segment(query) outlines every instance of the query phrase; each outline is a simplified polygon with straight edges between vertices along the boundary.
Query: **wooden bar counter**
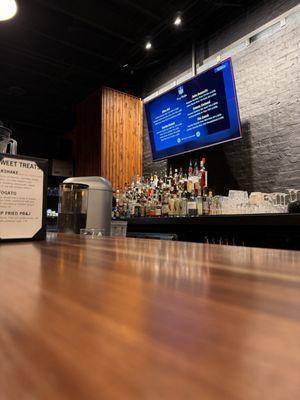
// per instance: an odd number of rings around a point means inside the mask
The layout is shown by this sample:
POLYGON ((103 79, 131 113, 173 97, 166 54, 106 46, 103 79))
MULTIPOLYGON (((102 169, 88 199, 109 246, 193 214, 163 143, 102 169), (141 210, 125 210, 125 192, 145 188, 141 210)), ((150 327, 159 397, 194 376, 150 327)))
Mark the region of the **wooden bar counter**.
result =
POLYGON ((83 238, 73 235, 54 235, 46 241, 0 244, 0 400, 39 400, 78 399, 82 400, 121 399, 155 400, 159 399, 248 400, 252 399, 295 400, 300 398, 300 252, 277 250, 127 238, 83 238))

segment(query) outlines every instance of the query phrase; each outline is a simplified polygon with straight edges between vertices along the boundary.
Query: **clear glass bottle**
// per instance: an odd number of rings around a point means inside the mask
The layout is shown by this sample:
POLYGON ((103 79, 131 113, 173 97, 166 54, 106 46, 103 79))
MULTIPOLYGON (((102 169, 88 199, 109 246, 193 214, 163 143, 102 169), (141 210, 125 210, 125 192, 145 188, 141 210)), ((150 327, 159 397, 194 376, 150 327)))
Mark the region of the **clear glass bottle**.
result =
POLYGON ((188 216, 197 216, 197 206, 194 192, 192 192, 188 200, 187 205, 187 210, 188 216))
POLYGON ((187 189, 188 193, 192 193, 194 190, 194 183, 192 179, 192 176, 189 176, 187 183, 187 189))
POLYGON ((197 207, 197 214, 198 216, 203 215, 203 196, 202 198, 201 193, 199 190, 198 195, 196 199, 197 207))
POLYGON ((164 217, 168 217, 169 215, 169 210, 168 197, 167 193, 168 192, 164 193, 163 197, 162 206, 162 216, 164 217))
POLYGON ((179 181, 179 178, 178 171, 179 170, 175 169, 174 174, 174 180, 173 178, 174 182, 174 185, 177 185, 179 181))
POLYGON ((182 167, 180 167, 179 172, 179 181, 181 182, 183 179, 183 171, 182 167))
POLYGON ((155 216, 157 217, 161 217, 162 215, 162 210, 161 195, 159 194, 156 201, 155 212, 155 216))
POLYGON ((203 191, 203 198, 202 196, 203 204, 203 215, 208 215, 209 213, 209 205, 207 200, 208 196, 207 190, 206 187, 203 191))
POLYGON ((194 170, 193 174, 194 172, 194 177, 197 177, 199 174, 199 172, 197 160, 195 160, 194 165, 194 170))
POLYGON ((206 160, 205 158, 202 158, 200 164, 200 185, 202 189, 207 188, 208 180, 207 176, 207 172, 205 168, 205 164, 206 160))
POLYGON ((192 161, 190 158, 190 161, 188 171, 188 175, 189 177, 193 175, 193 168, 192 161))
POLYGON ((156 215, 156 205, 154 199, 151 199, 150 201, 150 205, 149 216, 151 217, 155 217, 156 215))
POLYGON ((179 198, 175 193, 174 198, 174 216, 178 217, 180 214, 180 200, 179 198))
POLYGON ((187 216, 187 201, 186 192, 183 192, 180 200, 180 216, 185 217, 187 216))
POLYGON ((129 213, 130 217, 134 217, 135 215, 135 198, 133 197, 131 198, 130 196, 128 204, 129 208, 129 213))
POLYGON ((145 206, 145 215, 146 217, 150 217, 151 202, 150 198, 147 198, 145 206))
POLYGON ((213 191, 211 190, 208 191, 207 204, 207 209, 208 215, 211 215, 212 213, 212 207, 213 195, 213 191))
POLYGON ((174 216, 174 198, 172 194, 171 194, 168 201, 169 209, 169 216, 174 216))

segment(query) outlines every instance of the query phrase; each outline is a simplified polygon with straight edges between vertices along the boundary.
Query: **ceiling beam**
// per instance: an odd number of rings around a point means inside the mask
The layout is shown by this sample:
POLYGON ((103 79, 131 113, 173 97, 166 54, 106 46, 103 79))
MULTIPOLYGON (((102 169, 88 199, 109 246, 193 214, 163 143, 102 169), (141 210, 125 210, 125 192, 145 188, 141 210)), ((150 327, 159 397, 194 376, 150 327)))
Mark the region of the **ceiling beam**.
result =
MULTIPOLYGON (((130 62, 131 57, 135 56, 140 50, 141 52, 142 45, 142 41, 138 41, 130 50, 126 51, 126 56, 125 56, 120 59, 120 55, 125 47, 124 43, 117 49, 115 57, 115 67, 112 72, 115 73, 122 65, 130 62)), ((156 33, 157 30, 161 31, 162 30, 167 29, 167 25, 165 19, 163 19, 160 23, 155 25, 155 29, 150 32, 149 35, 152 39, 157 36, 156 33)), ((142 40, 146 39, 142 36, 143 34, 144 28, 142 24, 138 32, 136 32, 136 37, 142 38, 140 39, 142 40)), ((164 0, 164 8, 167 9, 171 8, 172 4, 175 0, 164 0)), ((199 0, 194 0, 193 2, 197 1, 199 0)))
POLYGON ((33 75, 39 76, 45 78, 46 78, 47 82, 52 82, 56 84, 60 84, 62 83, 68 86, 70 88, 67 90, 72 90, 75 94, 78 91, 74 88, 79 86, 79 87, 83 89, 85 87, 81 82, 77 82, 75 87, 73 82, 72 82, 63 78, 49 74, 34 70, 32 68, 28 68, 24 67, 17 63, 13 64, 9 63, 6 61, 2 59, 2 61, 0 58, 0 65, 1 65, 14 69, 33 75))
POLYGON ((242 8, 243 6, 241 2, 239 1, 235 2, 231 2, 224 0, 205 0, 206 2, 218 7, 230 7, 234 8, 234 7, 238 8, 242 8))
POLYGON ((42 37, 54 42, 58 43, 62 45, 73 49, 84 54, 86 54, 100 59, 103 61, 107 62, 111 62, 112 58, 108 56, 100 54, 99 53, 82 47, 69 42, 65 40, 59 39, 51 35, 45 33, 37 29, 32 28, 28 28, 30 27, 24 25, 20 25, 21 29, 34 34, 42 37))
MULTIPOLYGON (((111 36, 121 40, 128 43, 133 44, 136 42, 133 39, 120 33, 114 31, 106 27, 101 24, 95 18, 91 19, 91 16, 96 16, 92 13, 89 13, 88 16, 83 16, 83 10, 77 7, 77 10, 70 10, 63 6, 59 5, 53 4, 53 1, 49 0, 35 0, 35 1, 52 10, 65 15, 74 19, 82 22, 94 28, 111 36)), ((73 8, 75 5, 75 1, 69 1, 69 4, 72 4, 73 8)), ((82 3, 84 4, 84 0, 82 3)))
MULTIPOLYGON (((5 41, 5 43, 0 41, 0 48, 4 49, 5 51, 17 54, 52 66, 56 68, 65 68, 63 69, 75 68, 79 71, 82 71, 82 73, 87 74, 94 77, 94 78, 99 79, 100 70, 98 73, 85 67, 73 64, 47 56, 39 54, 38 52, 26 50, 25 48, 21 48, 5 41)), ((55 79, 55 75, 51 76, 55 79)))
POLYGON ((157 22, 160 22, 162 18, 148 9, 143 6, 141 6, 134 1, 130 0, 110 0, 118 4, 120 4, 131 7, 131 8, 136 10, 142 14, 149 17, 153 20, 157 22))
POLYGON ((54 132, 60 135, 64 134, 65 132, 65 130, 62 126, 61 129, 49 126, 49 124, 44 124, 46 125, 39 124, 32 122, 24 120, 8 118, 10 114, 7 114, 5 118, 8 119, 11 124, 15 124, 21 126, 26 126, 32 128, 39 129, 51 132, 54 132))
MULTIPOLYGON (((137 43, 134 47, 127 52, 126 57, 127 58, 123 57, 117 64, 116 62, 116 68, 112 71, 112 75, 119 68, 124 64, 127 63, 130 65, 130 60, 136 56, 142 49, 142 43, 137 43)), ((164 31, 168 29, 168 25, 165 20, 162 20, 160 24, 157 24, 149 34, 152 40, 161 35, 164 31)), ((188 12, 188 11, 199 4, 199 0, 187 0, 182 6, 181 11, 183 14, 188 12)), ((172 4, 175 0, 165 1, 164 8, 172 8, 172 4)), ((143 49, 143 53, 141 59, 143 61, 148 58, 148 54, 146 54, 143 49)), ((139 32, 136 36, 140 36, 139 32)), ((187 23, 186 19, 184 23, 187 23)), ((121 52, 119 50, 118 54, 121 52)))

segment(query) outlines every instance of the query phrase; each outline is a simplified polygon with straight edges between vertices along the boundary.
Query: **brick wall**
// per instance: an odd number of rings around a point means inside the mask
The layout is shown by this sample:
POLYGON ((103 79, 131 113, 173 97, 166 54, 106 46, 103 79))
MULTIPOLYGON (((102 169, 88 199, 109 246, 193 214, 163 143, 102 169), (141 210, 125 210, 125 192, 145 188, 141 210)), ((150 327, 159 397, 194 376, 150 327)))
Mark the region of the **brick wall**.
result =
MULTIPOLYGON (((199 157, 204 154, 207 158, 210 175, 209 184, 222 194, 229 188, 239 188, 251 191, 275 191, 291 187, 300 187, 300 13, 288 18, 286 26, 271 34, 258 36, 247 48, 232 57, 240 112, 243 129, 243 139, 192 153, 186 156, 174 157, 169 160, 174 166, 187 162, 189 157, 199 157)), ((274 18, 298 3, 292 0, 266 2, 261 6, 210 38, 197 49, 199 63, 204 53, 206 57, 214 54, 234 41, 274 18)), ((168 167, 166 161, 156 163, 152 162, 146 122, 144 122, 144 174, 164 170, 168 167)), ((172 75, 169 65, 166 67, 167 75, 162 69, 148 81, 148 86, 144 91, 145 96, 162 84, 165 75, 165 82, 179 73, 178 64, 172 75)), ((179 64, 186 68, 189 61, 189 54, 183 54, 179 64)), ((170 66, 174 64, 171 59, 170 66)))

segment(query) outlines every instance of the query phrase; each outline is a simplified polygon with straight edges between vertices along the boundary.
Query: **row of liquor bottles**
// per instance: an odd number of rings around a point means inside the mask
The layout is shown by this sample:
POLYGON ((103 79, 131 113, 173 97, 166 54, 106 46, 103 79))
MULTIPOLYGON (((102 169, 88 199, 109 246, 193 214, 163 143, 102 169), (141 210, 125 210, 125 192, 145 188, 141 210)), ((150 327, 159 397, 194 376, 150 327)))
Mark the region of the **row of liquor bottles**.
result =
POLYGON ((213 194, 211 190, 208 190, 208 175, 205 166, 205 160, 203 157, 198 166, 198 162, 190 162, 188 170, 185 174, 181 168, 173 170, 170 166, 169 174, 164 176, 159 176, 155 174, 148 178, 138 176, 134 179, 122 189, 116 189, 115 194, 116 205, 113 208, 113 218, 147 217, 196 216, 205 214, 208 215, 211 213, 211 205, 213 194))

